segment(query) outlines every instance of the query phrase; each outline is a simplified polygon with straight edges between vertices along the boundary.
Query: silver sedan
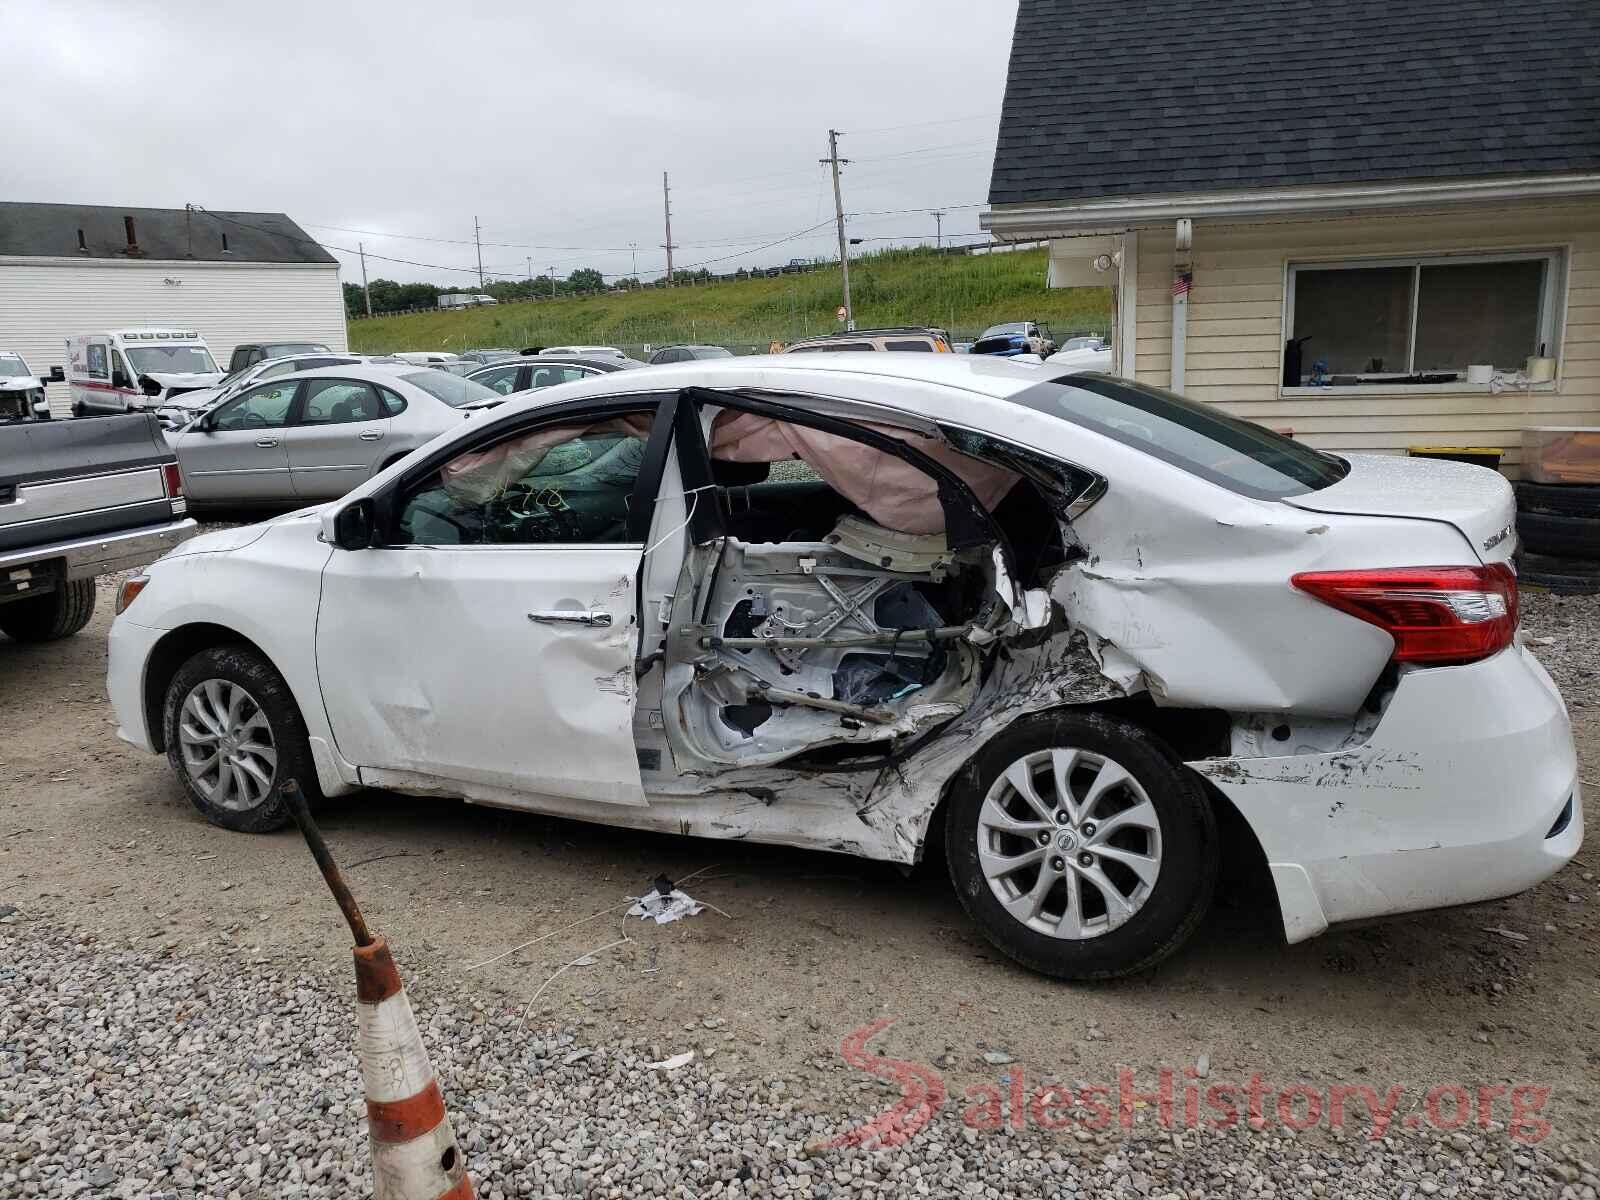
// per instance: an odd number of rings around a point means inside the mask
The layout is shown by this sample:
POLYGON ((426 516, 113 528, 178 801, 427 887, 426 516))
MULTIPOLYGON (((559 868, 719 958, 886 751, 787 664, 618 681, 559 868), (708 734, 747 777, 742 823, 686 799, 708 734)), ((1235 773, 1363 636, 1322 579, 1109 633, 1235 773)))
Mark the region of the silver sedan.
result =
POLYGON ((424 367, 402 366, 342 365, 294 373, 262 382, 221 403, 168 438, 177 453, 188 497, 196 505, 273 505, 334 499, 472 415, 461 407, 498 394, 467 379, 424 367))

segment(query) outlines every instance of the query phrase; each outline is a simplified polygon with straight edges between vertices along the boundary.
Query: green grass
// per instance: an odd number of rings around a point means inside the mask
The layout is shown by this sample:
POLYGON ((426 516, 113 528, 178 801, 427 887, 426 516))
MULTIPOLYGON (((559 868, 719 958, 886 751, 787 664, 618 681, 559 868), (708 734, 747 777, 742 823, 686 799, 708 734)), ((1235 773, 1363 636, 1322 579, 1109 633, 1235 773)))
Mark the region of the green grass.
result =
MULTIPOLYGON (((802 274, 500 305, 457 312, 423 312, 349 321, 350 348, 360 352, 593 343, 617 345, 637 351, 644 345, 689 342, 722 344, 738 352, 764 351, 772 339, 786 342, 843 328, 833 315, 840 302, 839 271, 821 266, 802 274)), ((1110 291, 1096 288, 1046 289, 1046 253, 1043 249, 981 255, 945 256, 918 250, 888 251, 851 261, 852 296, 857 326, 936 325, 968 338, 991 323, 1033 318, 1048 323, 1058 339, 1074 332, 1107 332, 1110 322, 1110 291)))

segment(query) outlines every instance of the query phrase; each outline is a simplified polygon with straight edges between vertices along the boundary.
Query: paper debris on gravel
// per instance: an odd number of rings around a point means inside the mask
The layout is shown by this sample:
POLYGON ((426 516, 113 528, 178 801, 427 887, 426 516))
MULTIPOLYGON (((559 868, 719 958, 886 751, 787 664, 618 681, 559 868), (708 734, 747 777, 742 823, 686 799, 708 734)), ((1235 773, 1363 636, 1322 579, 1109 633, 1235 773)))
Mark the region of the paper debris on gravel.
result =
POLYGON ((676 888, 665 894, 654 891, 636 899, 635 903, 629 910, 629 915, 653 920, 658 924, 665 924, 699 914, 705 907, 685 893, 676 888))
POLYGON ((699 914, 705 907, 678 888, 664 876, 658 876, 651 891, 642 896, 634 898, 635 902, 629 910, 628 915, 653 920, 658 924, 665 924, 699 914))
POLYGON ((688 1064, 694 1060, 695 1051, 692 1049, 657 1062, 650 1062, 646 1064, 647 1068, 655 1070, 672 1071, 688 1064))
POLYGON ((1505 927, 1484 927, 1483 932, 1492 933, 1511 941, 1521 943, 1529 942, 1529 936, 1505 927))

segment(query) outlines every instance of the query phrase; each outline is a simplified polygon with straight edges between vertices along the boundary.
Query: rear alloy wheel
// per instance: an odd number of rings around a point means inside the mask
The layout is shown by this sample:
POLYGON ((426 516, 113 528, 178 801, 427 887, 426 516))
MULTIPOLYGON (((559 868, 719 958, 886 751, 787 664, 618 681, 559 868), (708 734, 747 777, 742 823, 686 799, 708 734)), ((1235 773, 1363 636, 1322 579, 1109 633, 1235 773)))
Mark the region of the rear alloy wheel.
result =
POLYGON ((239 645, 202 650, 181 667, 166 691, 163 723, 168 756, 194 806, 213 824, 242 832, 264 832, 283 827, 291 819, 277 789, 284 780, 295 778, 310 799, 319 797, 309 747, 299 713, 282 677, 255 652, 239 645))
POLYGON ((1143 969, 1169 954, 1188 938, 1208 908, 1218 870, 1214 817, 1197 780, 1169 750, 1138 726, 1092 714, 1042 716, 1019 722, 978 754, 974 777, 953 798, 947 815, 946 848, 953 880, 964 907, 998 948, 1027 967, 1064 978, 1107 978, 1143 969))

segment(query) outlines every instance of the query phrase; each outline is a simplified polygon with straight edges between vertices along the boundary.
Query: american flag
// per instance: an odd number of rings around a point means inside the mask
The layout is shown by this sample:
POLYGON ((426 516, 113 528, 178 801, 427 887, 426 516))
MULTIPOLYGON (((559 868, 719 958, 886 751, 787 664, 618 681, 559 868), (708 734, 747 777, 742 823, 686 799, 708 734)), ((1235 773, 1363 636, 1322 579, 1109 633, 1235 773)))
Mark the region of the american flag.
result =
POLYGON ((1192 275, 1188 273, 1176 275, 1172 288, 1172 296, 1177 297, 1187 295, 1191 287, 1192 275))

